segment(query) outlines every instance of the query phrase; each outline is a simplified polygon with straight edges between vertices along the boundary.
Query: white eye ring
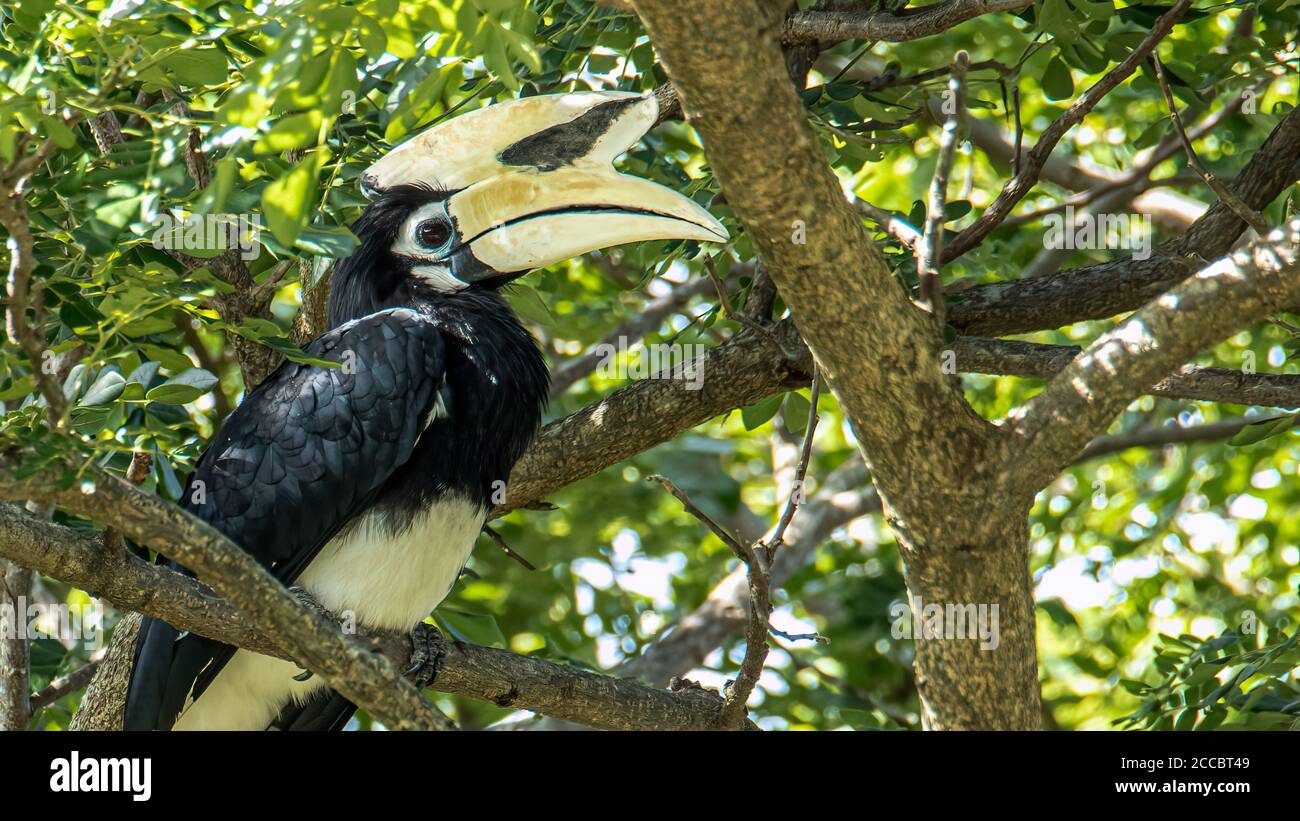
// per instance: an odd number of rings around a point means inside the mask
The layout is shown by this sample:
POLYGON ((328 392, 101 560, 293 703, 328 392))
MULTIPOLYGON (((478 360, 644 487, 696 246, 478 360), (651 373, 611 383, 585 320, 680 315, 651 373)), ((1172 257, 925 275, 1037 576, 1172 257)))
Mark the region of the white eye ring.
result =
POLYGON ((396 243, 391 250, 396 255, 409 257, 426 262, 441 262, 451 250, 456 240, 455 225, 447 213, 445 202, 432 202, 420 207, 407 218, 398 234, 396 243))

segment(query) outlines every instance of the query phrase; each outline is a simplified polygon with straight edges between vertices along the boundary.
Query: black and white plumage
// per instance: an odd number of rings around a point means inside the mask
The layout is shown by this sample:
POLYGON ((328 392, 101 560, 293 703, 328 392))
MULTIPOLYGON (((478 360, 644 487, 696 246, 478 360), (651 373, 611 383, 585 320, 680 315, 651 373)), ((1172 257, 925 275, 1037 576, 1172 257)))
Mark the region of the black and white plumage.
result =
MULTIPOLYGON (((372 629, 404 630, 423 619, 449 592, 468 558, 494 497, 539 428, 549 382, 541 352, 496 290, 529 269, 593 248, 642 238, 725 238, 720 225, 685 197, 608 169, 615 141, 624 150, 648 128, 645 96, 597 94, 517 101, 475 113, 483 121, 518 103, 538 119, 522 140, 516 116, 507 141, 491 152, 492 133, 466 146, 467 117, 450 121, 452 141, 419 137, 419 173, 381 161, 366 178, 377 198, 353 227, 361 245, 331 276, 330 331, 306 347, 311 356, 340 363, 337 368, 287 362, 252 392, 219 430, 187 485, 182 505, 239 544, 287 585, 301 585, 326 607, 372 629), (437 187, 443 177, 457 180, 456 190, 437 187), (442 165, 427 155, 441 151, 442 165)), ((296 665, 179 632, 161 620, 144 620, 126 706, 126 729, 338 729, 355 708, 314 676, 301 681, 296 665)))

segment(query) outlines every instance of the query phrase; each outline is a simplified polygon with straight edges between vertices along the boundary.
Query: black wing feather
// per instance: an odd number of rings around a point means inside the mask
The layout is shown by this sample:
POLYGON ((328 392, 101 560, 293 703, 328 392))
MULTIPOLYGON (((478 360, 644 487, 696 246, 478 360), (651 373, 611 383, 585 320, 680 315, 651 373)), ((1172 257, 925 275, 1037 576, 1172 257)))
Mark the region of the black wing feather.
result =
MULTIPOLYGON (((445 373, 444 344, 437 327, 428 317, 410 309, 389 309, 343 326, 315 340, 305 350, 311 356, 343 363, 341 369, 286 362, 232 413, 200 460, 186 488, 181 505, 232 539, 287 584, 292 583, 326 543, 371 502, 387 478, 408 460, 427 421, 445 373)), ((170 729, 192 688, 197 697, 236 649, 195 636, 183 636, 166 624, 147 618, 141 630, 126 708, 126 729, 170 729)))

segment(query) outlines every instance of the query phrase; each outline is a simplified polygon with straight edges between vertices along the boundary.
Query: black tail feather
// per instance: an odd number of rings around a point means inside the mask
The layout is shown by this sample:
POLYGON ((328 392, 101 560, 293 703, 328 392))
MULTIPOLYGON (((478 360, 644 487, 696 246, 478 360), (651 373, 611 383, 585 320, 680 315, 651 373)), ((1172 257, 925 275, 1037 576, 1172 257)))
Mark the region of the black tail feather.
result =
POLYGON ((322 689, 302 704, 291 704, 285 707, 268 728, 274 730, 303 731, 335 731, 344 729, 356 709, 356 705, 332 690, 322 689))
POLYGON ((185 635, 164 621, 146 617, 142 623, 135 651, 135 661, 127 694, 123 727, 127 730, 170 730, 184 706, 196 678, 213 657, 220 644, 196 635, 185 635))

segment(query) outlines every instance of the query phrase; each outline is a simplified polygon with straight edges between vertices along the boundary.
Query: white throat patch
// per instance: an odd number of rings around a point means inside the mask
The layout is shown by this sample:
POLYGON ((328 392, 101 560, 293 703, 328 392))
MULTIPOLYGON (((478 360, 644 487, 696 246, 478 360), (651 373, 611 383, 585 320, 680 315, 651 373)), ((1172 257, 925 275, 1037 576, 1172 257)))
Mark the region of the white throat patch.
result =
POLYGON ((440 264, 423 264, 412 267, 411 273, 440 293, 454 293, 468 288, 469 284, 457 279, 451 272, 448 266, 440 264))

